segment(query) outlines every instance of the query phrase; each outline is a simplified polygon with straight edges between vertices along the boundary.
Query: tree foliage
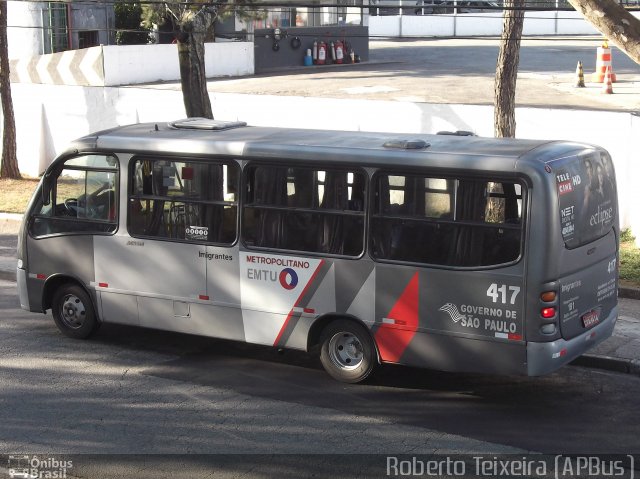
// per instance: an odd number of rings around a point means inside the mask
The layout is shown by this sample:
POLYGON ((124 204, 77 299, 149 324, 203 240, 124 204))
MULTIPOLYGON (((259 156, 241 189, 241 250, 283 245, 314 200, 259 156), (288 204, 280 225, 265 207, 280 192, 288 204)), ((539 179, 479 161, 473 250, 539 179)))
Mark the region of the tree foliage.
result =
POLYGON ((150 43, 150 29, 141 25, 142 15, 142 6, 140 3, 130 2, 122 0, 118 0, 114 5, 116 33, 116 43, 119 45, 125 45, 146 44, 150 43))
POLYGON ((3 123, 3 130, 2 153, 0 160, 0 177, 7 178, 21 178, 19 170, 17 158, 15 120, 11 94, 10 77, 7 36, 7 0, 0 0, 0 93, 2 109, 3 123))

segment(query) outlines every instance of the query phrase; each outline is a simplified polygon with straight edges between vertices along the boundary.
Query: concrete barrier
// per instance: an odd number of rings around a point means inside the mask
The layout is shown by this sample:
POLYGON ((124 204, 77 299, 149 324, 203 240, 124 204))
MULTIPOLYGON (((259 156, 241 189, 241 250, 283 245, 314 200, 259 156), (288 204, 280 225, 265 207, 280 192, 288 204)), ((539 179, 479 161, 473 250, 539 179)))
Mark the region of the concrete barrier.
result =
MULTIPOLYGON (((111 86, 146 83, 161 81, 174 81, 180 79, 177 48, 175 44, 159 44, 157 45, 143 45, 113 46, 103 47, 104 55, 105 86, 111 86)), ((241 76, 254 74, 254 51, 252 42, 220 42, 205 44, 205 70, 208 77, 241 76)))
MULTIPOLYGON (((34 57, 10 60, 11 83, 29 83, 59 85, 103 86, 113 86, 179 80, 180 74, 176 45, 170 44, 149 45, 101 46, 34 57)), ((205 70, 208 77, 241 76, 254 74, 254 51, 252 42, 221 42, 205 44, 205 70)))

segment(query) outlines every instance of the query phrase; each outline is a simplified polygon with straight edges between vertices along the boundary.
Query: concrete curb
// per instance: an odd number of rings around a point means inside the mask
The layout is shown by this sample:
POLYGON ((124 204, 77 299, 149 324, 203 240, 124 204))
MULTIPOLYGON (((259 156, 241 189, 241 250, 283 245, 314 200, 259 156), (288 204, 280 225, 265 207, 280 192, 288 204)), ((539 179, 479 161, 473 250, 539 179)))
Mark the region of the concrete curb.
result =
POLYGON ((636 288, 626 287, 619 287, 618 292, 618 296, 621 298, 640 300, 640 289, 636 288))
POLYGON ((626 359, 595 355, 586 354, 581 356, 570 363, 572 365, 615 372, 640 376, 640 360, 632 359, 626 359))
MULTIPOLYGON (((311 67, 306 66, 290 67, 278 67, 263 70, 256 74, 243 77, 242 78, 268 77, 286 74, 286 75, 309 74, 325 72, 333 70, 337 70, 344 71, 346 69, 354 70, 363 69, 373 66, 378 66, 402 64, 406 62, 400 61, 367 61, 365 62, 336 64, 314 65, 311 67)), ((213 78, 206 81, 214 81, 218 78, 213 78)), ((176 83, 176 81, 169 81, 165 83, 176 83)))

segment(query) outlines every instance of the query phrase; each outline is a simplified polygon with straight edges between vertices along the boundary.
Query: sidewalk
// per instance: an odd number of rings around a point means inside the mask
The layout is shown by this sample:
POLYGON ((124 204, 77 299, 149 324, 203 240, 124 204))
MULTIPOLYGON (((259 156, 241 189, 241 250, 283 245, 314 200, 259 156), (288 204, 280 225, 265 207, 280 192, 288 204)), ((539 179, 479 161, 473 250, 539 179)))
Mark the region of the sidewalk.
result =
MULTIPOLYGON (((640 290, 620 287, 619 291, 620 301, 620 314, 613 336, 587 354, 577 359, 573 364, 600 369, 632 374, 640 376, 640 301, 640 290)), ((15 281, 17 234, 21 219, 21 215, 11 215, 0 212, 0 280, 15 281)))
POLYGON ((19 226, 23 216, 19 214, 0 213, 0 280, 6 280, 15 281, 16 259, 17 235, 19 226))

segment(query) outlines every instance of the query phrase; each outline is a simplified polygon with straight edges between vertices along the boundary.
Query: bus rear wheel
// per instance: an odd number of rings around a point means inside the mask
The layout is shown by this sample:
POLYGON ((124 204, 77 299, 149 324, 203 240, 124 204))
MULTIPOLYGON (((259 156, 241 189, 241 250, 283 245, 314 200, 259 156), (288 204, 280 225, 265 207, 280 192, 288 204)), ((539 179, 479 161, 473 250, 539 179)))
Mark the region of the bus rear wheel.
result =
POLYGON ((59 330, 66 336, 77 339, 85 339, 90 336, 98 329, 99 325, 91 299, 85 290, 77 284, 64 284, 57 289, 52 299, 52 315, 59 330))
POLYGON ((369 331, 363 326, 353 321, 345 320, 339 320, 331 323, 324 329, 321 338, 320 360, 325 370, 334 378, 342 382, 351 383, 357 383, 366 379, 374 370, 376 363, 376 351, 369 331))

